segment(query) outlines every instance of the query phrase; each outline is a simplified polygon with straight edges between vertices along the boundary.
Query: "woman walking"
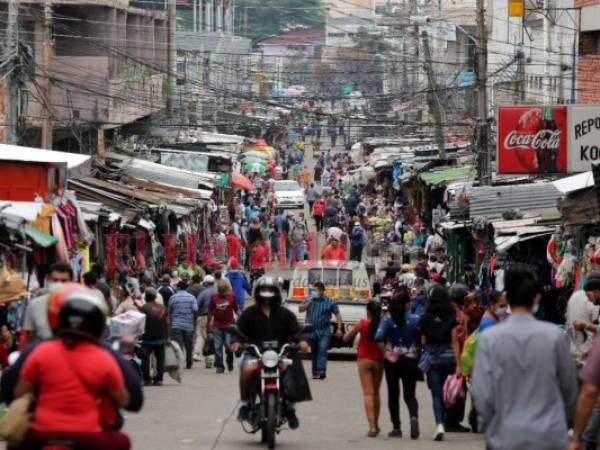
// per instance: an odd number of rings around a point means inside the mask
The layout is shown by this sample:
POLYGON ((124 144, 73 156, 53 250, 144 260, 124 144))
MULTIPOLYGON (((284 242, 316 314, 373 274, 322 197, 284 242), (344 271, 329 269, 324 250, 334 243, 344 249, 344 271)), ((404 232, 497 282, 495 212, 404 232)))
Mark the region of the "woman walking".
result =
POLYGON ((431 392, 434 414, 437 425, 433 440, 443 441, 445 430, 444 426, 446 417, 446 412, 443 400, 443 386, 447 377, 455 372, 460 365, 459 361, 460 355, 460 347, 457 333, 458 323, 456 319, 456 311, 450 300, 447 289, 437 285, 430 293, 429 302, 426 312, 421 320, 422 341, 425 347, 424 352, 419 362, 419 368, 427 374, 427 383, 431 392))
POLYGON ((419 340, 419 316, 408 313, 410 306, 410 297, 407 292, 403 292, 392 299, 389 306, 390 314, 384 318, 376 333, 375 339, 379 344, 385 355, 384 365, 386 380, 388 387, 388 407, 393 428, 388 437, 402 437, 399 407, 400 388, 399 384, 401 379, 404 391, 404 400, 409 412, 410 420, 410 439, 418 439, 419 435, 418 404, 416 397, 416 387, 420 372, 417 364, 419 340))
POLYGON ((380 402, 379 391, 383 375, 383 355, 374 338, 381 321, 381 303, 374 301, 367 303, 367 318, 360 321, 360 323, 347 332, 344 338, 344 342, 352 342, 356 335, 360 333, 357 356, 358 358, 358 370, 363 392, 364 404, 369 425, 368 437, 376 437, 380 431, 378 423, 380 411, 380 402))

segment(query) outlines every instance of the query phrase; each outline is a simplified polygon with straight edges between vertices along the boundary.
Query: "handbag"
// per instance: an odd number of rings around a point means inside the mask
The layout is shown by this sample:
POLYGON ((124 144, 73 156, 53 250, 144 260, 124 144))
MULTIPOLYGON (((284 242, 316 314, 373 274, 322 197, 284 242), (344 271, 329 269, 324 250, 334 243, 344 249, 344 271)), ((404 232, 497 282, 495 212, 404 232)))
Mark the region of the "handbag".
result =
POLYGON ((203 356, 209 356, 215 354, 215 346, 214 339, 213 335, 207 335, 204 342, 202 352, 203 356))
POLYGON ((15 447, 20 445, 23 441, 27 432, 31 426, 32 418, 33 394, 26 394, 12 401, 5 414, 0 419, 0 434, 6 441, 10 447, 15 447))

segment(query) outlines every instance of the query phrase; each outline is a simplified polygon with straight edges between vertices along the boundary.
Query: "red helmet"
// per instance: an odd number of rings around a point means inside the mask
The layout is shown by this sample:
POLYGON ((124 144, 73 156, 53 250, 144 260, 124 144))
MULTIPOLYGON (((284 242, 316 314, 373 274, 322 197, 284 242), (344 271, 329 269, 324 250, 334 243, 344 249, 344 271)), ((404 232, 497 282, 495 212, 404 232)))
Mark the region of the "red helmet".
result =
POLYGON ((60 285, 49 293, 47 305, 47 315, 49 326, 53 333, 57 332, 59 325, 59 314, 65 300, 73 293, 81 291, 85 292, 90 290, 88 288, 81 284, 73 282, 69 282, 60 285))

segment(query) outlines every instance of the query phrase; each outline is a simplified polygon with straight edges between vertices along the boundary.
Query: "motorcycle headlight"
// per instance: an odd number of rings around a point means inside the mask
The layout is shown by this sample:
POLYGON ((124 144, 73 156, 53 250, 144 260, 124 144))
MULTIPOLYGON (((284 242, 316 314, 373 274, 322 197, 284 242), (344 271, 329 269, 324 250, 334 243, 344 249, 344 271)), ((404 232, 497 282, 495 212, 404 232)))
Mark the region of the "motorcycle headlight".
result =
POLYGON ((262 363, 265 368, 267 368, 271 369, 277 367, 279 360, 279 356, 276 351, 271 350, 267 350, 269 351, 264 352, 262 356, 262 363))

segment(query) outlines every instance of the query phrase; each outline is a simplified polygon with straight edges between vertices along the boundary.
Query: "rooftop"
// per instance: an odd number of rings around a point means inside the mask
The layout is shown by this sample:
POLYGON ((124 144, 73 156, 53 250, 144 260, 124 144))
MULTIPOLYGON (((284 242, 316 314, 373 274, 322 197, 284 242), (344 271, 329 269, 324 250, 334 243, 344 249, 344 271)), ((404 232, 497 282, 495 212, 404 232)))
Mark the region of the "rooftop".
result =
POLYGON ((314 28, 310 29, 297 29, 280 35, 267 38, 261 41, 258 45, 324 45, 326 38, 326 32, 324 28, 314 28))

